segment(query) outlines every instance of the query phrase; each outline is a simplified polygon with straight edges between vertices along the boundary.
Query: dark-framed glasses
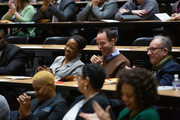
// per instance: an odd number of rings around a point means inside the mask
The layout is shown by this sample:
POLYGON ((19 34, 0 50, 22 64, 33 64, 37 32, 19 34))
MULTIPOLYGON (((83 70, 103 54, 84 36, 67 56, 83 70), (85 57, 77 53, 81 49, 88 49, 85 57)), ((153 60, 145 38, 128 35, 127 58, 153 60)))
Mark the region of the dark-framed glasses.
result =
POLYGON ((147 51, 149 51, 153 52, 158 49, 164 49, 164 47, 157 48, 153 47, 149 47, 151 48, 147 48, 147 51))

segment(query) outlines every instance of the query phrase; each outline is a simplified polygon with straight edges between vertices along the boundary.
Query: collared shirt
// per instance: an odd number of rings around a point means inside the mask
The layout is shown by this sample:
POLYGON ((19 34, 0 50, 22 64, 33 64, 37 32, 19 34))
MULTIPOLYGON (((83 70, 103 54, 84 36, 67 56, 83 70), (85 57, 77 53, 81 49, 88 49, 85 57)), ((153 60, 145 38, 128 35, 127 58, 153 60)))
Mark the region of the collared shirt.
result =
POLYGON ((109 57, 104 56, 104 60, 107 61, 111 60, 112 59, 116 56, 120 54, 119 50, 116 50, 116 51, 112 53, 109 57))
MULTIPOLYGON (((57 3, 60 4, 61 0, 57 0, 57 3)), ((53 2, 54 4, 56 0, 54 0, 53 2)))
POLYGON ((63 118, 63 120, 75 120, 77 116, 79 111, 86 101, 85 100, 84 98, 83 100, 82 100, 77 103, 67 112, 63 118))
MULTIPOLYGON (((61 0, 57 0, 57 2, 54 0, 53 3, 56 7, 57 8, 59 8, 59 3, 60 5, 61 0), (57 3, 57 4, 56 5, 56 3, 57 3)), ((52 20, 52 22, 58 22, 58 18, 57 17, 53 15, 52 20)))

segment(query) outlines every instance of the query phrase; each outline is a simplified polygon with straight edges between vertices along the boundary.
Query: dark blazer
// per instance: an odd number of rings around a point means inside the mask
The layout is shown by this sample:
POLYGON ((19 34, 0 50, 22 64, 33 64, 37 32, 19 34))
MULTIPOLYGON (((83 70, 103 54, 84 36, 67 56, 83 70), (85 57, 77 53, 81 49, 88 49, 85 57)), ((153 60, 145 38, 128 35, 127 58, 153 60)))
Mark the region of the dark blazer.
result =
POLYGON ((2 54, 0 58, 0 75, 24 75, 26 74, 25 67, 25 55, 22 49, 14 45, 7 43, 5 48, 3 50, 2 54))
MULTIPOLYGON (((92 105, 93 101, 95 101, 99 103, 101 107, 105 110, 108 105, 110 105, 108 100, 106 96, 101 92, 99 93, 93 97, 88 100, 81 108, 78 113, 77 118, 76 116, 76 120, 84 120, 83 118, 79 116, 79 113, 83 112, 86 113, 94 113, 94 111, 92 105)), ((70 107, 69 110, 77 103, 83 99, 85 99, 85 96, 83 95, 78 97, 77 97, 70 107)), ((114 120, 114 115, 111 109, 110 108, 111 119, 114 120)))
POLYGON ((66 101, 62 98, 61 94, 57 94, 57 95, 47 100, 42 104, 41 104, 38 112, 34 115, 33 112, 34 112, 39 104, 39 102, 37 98, 33 100, 32 101, 31 106, 31 110, 32 114, 31 114, 24 118, 24 120, 61 120, 66 112, 67 110, 67 106, 66 101))
POLYGON ((180 65, 176 62, 173 60, 173 58, 167 62, 163 67, 162 69, 157 72, 156 77, 158 81, 158 84, 163 86, 168 85, 172 86, 170 85, 172 85, 172 81, 174 78, 174 74, 180 74, 180 65))
POLYGON ((37 22, 38 20, 45 19, 50 19, 52 22, 52 19, 53 15, 57 17, 58 19, 58 21, 64 21, 73 20, 75 15, 75 2, 72 0, 61 0, 60 4, 59 5, 59 9, 57 9, 55 5, 48 6, 50 7, 43 13, 41 11, 42 7, 36 12, 33 18, 33 21, 37 22))

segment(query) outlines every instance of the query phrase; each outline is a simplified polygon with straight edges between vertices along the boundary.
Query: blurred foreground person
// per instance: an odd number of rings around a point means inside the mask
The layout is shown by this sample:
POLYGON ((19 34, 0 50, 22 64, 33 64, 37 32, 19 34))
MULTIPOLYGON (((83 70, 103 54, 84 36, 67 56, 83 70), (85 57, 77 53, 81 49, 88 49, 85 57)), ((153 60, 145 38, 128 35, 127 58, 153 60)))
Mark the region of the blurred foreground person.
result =
MULTIPOLYGON (((156 110, 152 107, 155 102, 157 99, 157 85, 156 80, 152 74, 148 71, 144 69, 140 68, 133 68, 135 69, 123 70, 121 73, 117 87, 116 92, 118 97, 123 100, 126 106, 126 108, 125 108, 121 111, 117 120, 130 120, 128 119, 137 120, 160 120, 160 118, 156 110)), ((94 114, 90 114, 82 113, 79 115, 87 120, 93 120, 96 118, 102 120, 110 120, 109 109, 111 107, 107 107, 105 111, 99 106, 98 101, 93 103, 93 107, 95 112, 94 114)))

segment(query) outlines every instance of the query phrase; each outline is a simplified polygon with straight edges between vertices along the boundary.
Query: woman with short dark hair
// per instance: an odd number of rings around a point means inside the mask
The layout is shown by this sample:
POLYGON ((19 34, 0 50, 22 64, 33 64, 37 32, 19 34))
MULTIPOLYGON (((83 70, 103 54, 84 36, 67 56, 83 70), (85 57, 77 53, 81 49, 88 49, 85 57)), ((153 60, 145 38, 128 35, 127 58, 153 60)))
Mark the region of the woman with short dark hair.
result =
MULTIPOLYGON (((78 115, 82 112, 89 113, 94 113, 94 111, 92 105, 93 101, 97 101, 104 110, 109 104, 108 100, 105 95, 101 92, 101 89, 103 85, 104 81, 106 77, 105 70, 97 64, 86 64, 83 68, 82 73, 78 79, 78 91, 80 91, 83 95, 76 98, 76 99, 71 105, 69 110, 64 117, 63 120, 84 120, 78 115)), ((112 111, 110 109, 111 117, 113 119, 112 111)))

